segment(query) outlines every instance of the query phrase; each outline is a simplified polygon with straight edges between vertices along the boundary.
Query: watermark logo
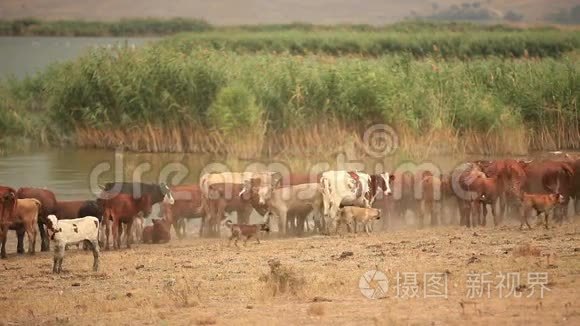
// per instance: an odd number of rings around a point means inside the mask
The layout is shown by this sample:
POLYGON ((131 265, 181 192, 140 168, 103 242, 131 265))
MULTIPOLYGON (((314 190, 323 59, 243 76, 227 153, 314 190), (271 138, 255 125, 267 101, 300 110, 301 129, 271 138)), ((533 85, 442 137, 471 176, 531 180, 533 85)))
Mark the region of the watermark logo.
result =
POLYGON ((378 299, 386 297, 388 289, 388 281, 387 277, 383 272, 376 270, 369 270, 363 274, 359 280, 359 288, 361 292, 366 298, 371 299, 378 299))
POLYGON ((363 135, 363 141, 366 153, 370 156, 376 158, 381 158, 394 153, 399 148, 399 139, 395 130, 387 124, 375 124, 366 130, 363 135))

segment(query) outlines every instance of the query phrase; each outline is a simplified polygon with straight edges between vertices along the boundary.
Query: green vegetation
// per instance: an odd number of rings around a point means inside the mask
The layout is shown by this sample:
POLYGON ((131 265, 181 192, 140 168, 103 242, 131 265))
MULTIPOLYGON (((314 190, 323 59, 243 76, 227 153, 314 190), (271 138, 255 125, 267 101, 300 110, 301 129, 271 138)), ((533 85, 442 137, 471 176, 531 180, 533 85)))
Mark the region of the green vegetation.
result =
POLYGON ((237 53, 289 53, 295 55, 318 54, 337 56, 350 55, 378 57, 382 55, 408 53, 416 57, 434 56, 464 58, 495 56, 508 57, 558 57, 569 51, 580 48, 580 34, 546 30, 540 31, 455 32, 442 31, 418 32, 414 33, 404 32, 365 32, 343 31, 319 31, 315 32, 295 31, 271 32, 213 32, 181 35, 162 41, 165 46, 187 53, 196 48, 206 48, 220 50, 231 50, 237 53))
MULTIPOLYGON (((477 24, 466 22, 407 21, 381 26, 361 24, 325 25, 317 25, 305 23, 275 24, 228 26, 214 26, 203 20, 186 18, 162 19, 126 19, 118 21, 106 22, 75 20, 45 21, 33 18, 25 18, 14 20, 0 20, 0 35, 8 36, 131 36, 170 35, 182 32, 205 32, 209 31, 226 32, 268 32, 309 31, 360 32, 387 32, 414 33, 418 32, 429 33, 436 31, 441 32, 495 32, 502 31, 506 32, 529 31, 520 28, 498 24, 477 24)), ((555 30, 555 28, 547 27, 532 28, 532 30, 555 30)))
POLYGON ((24 105, 26 112, 40 112, 49 120, 51 135, 65 139, 83 130, 124 130, 148 125, 164 128, 182 128, 185 135, 193 127, 222 132, 255 128, 263 122, 267 125, 267 136, 335 121, 357 129, 373 123, 385 122, 420 135, 436 129, 448 130, 457 135, 473 133, 485 135, 521 128, 534 132, 545 132, 567 144, 577 141, 577 134, 554 127, 576 128, 579 120, 577 102, 580 91, 579 64, 566 60, 544 59, 539 61, 494 59, 461 61, 434 58, 415 60, 409 54, 376 59, 260 54, 249 55, 215 50, 195 50, 185 53, 160 44, 142 49, 95 50, 77 61, 55 66, 47 72, 12 86, 11 95, 18 100, 8 105, 8 115, 24 105), (34 103, 43 103, 35 109, 34 103))
POLYGON ((215 31, 183 34, 140 48, 94 49, 75 61, 54 65, 44 72, 23 80, 6 80, 0 84, 0 148, 6 148, 23 138, 42 144, 72 143, 81 146, 112 147, 122 145, 134 150, 171 151, 236 152, 241 149, 245 153, 274 152, 278 149, 319 152, 342 145, 347 137, 359 138, 362 130, 371 124, 386 123, 395 126, 406 143, 432 142, 434 135, 439 135, 456 150, 470 150, 491 153, 521 153, 521 149, 580 148, 578 97, 580 90, 578 51, 580 36, 576 33, 548 29, 524 30, 465 24, 402 23, 389 32, 350 26, 329 30, 309 25, 291 25, 293 30, 271 25, 267 30, 251 31, 252 26, 240 27, 227 33, 215 31))
POLYGON ((180 32, 195 32, 206 31, 212 29, 211 25, 203 20, 195 19, 178 18, 165 20, 157 19, 126 19, 114 22, 103 22, 75 20, 49 21, 43 21, 31 18, 8 21, 0 21, 0 35, 9 36, 28 36, 32 35, 43 36, 134 36, 167 35, 174 34, 180 32))

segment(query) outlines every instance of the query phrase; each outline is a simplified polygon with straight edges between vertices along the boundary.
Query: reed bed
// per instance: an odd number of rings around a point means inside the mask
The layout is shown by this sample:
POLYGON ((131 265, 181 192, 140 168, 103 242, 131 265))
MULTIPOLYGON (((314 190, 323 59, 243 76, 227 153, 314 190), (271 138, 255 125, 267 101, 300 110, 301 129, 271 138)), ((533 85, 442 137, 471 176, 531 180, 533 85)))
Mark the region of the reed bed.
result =
POLYGON ((425 57, 434 56, 465 59, 480 57, 500 56, 508 58, 517 57, 559 57, 565 53, 580 48, 580 35, 574 31, 550 30, 526 30, 510 29, 494 31, 485 30, 437 29, 418 29, 414 32, 406 32, 403 28, 384 31, 357 29, 351 29, 321 30, 288 30, 257 32, 241 30, 226 33, 222 31, 212 31, 205 33, 187 33, 163 41, 165 46, 176 48, 186 53, 198 47, 220 50, 229 50, 239 53, 286 53, 297 55, 319 54, 334 56, 352 55, 370 57, 378 57, 383 55, 407 53, 415 57, 425 57))
POLYGON ((25 19, 7 20, 0 20, 0 35, 7 36, 119 36, 135 36, 168 35, 180 32, 193 32, 206 31, 214 28, 204 20, 184 18, 164 19, 142 18, 144 19, 127 19, 111 22, 95 21, 73 20, 68 20, 46 21, 33 18, 23 18, 25 19))
POLYGON ((163 43, 139 49, 96 49, 76 61, 53 66, 46 72, 3 88, 10 100, 8 111, 42 118, 39 127, 51 130, 44 141, 50 143, 72 143, 78 146, 108 148, 122 146, 135 151, 160 152, 199 152, 237 155, 244 157, 299 155, 317 155, 343 150, 346 143, 353 143, 358 155, 365 155, 363 134, 369 126, 383 122, 396 129, 400 150, 419 156, 434 153, 523 154, 530 150, 579 149, 579 120, 577 102, 580 91, 579 62, 566 57, 558 59, 509 59, 494 57, 466 61, 435 56, 417 60, 411 55, 399 55, 376 58, 278 54, 239 54, 228 50, 174 48, 163 43))
POLYGON ((439 31, 458 32, 514 32, 527 30, 542 31, 562 29, 562 27, 553 25, 525 26, 520 26, 504 24, 480 24, 465 22, 438 22, 422 20, 410 20, 382 26, 362 24, 319 25, 306 23, 274 24, 245 25, 233 26, 215 26, 202 19, 181 18, 163 19, 150 18, 132 19, 124 19, 116 21, 106 21, 66 20, 47 21, 35 18, 24 18, 12 20, 0 20, 0 35, 8 36, 140 36, 155 35, 159 36, 170 35, 180 32, 204 32, 208 31, 231 32, 272 32, 295 31, 311 32, 320 31, 369 32, 399 32, 410 33, 439 31))

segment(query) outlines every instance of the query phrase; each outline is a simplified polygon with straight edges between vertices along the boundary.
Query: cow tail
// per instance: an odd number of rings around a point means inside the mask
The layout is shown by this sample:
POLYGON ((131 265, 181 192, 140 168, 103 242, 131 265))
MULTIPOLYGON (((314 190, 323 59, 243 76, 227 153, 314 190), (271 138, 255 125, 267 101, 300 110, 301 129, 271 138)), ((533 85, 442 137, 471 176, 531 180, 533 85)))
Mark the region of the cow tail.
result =
POLYGON ((38 222, 38 217, 40 213, 42 208, 42 204, 39 200, 35 199, 33 199, 35 204, 37 208, 37 220, 38 222))

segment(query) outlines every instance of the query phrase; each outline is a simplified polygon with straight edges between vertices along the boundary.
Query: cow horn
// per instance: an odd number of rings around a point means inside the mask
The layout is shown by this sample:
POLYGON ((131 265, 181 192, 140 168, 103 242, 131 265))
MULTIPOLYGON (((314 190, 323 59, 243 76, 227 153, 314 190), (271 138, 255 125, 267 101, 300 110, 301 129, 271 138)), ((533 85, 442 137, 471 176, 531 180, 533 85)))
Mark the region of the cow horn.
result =
POLYGON ((105 186, 101 184, 98 184, 98 186, 101 190, 105 190, 105 186))

